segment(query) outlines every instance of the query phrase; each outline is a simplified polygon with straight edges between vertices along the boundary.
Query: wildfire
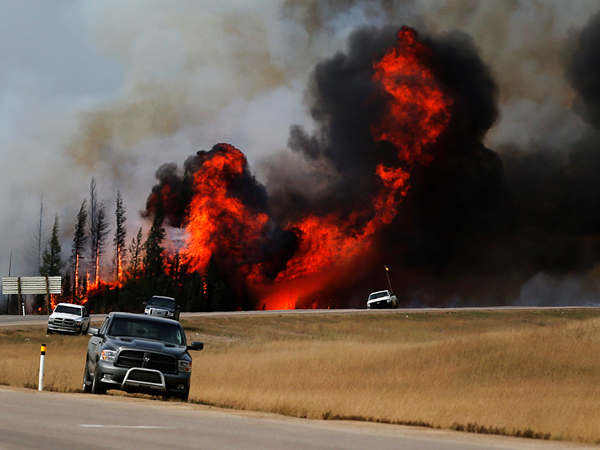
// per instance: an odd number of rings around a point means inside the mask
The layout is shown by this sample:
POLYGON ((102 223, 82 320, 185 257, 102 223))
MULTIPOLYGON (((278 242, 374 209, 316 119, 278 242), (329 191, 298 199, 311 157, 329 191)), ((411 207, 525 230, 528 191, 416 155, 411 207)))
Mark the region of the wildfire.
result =
POLYGON ((398 167, 391 167, 381 164, 377 166, 375 174, 381 182, 381 188, 373 200, 369 219, 365 220, 365 211, 358 210, 346 217, 333 213, 323 217, 311 215, 288 227, 296 231, 300 239, 299 251, 288 263, 286 269, 277 276, 276 283, 265 296, 266 308, 278 309, 295 306, 299 300, 317 292, 332 280, 324 276, 325 272, 333 273, 337 277, 359 257, 364 257, 373 243, 373 237, 383 226, 391 223, 396 216, 401 199, 408 194, 411 167, 418 163, 427 164, 434 156, 425 152, 428 146, 436 141, 447 126, 450 119, 451 98, 441 89, 427 63, 430 52, 428 48, 417 40, 414 30, 404 27, 398 32, 396 46, 388 51, 380 60, 373 63, 373 81, 381 86, 387 97, 385 113, 379 121, 370 127, 375 142, 386 141, 394 145, 398 151, 398 167), (290 284, 289 280, 303 279, 290 284))
MULTIPOLYGON (((154 189, 146 208, 152 212, 160 207, 170 211, 187 211, 178 215, 179 222, 171 220, 171 226, 185 226, 184 247, 177 253, 189 271, 205 274, 212 258, 217 257, 232 278, 258 299, 257 307, 268 309, 291 309, 300 305, 316 307, 328 290, 353 275, 357 261, 369 258, 382 228, 392 223, 410 188, 411 173, 416 165, 430 163, 434 157, 433 146, 450 123, 452 100, 440 84, 430 66, 431 50, 419 40, 412 29, 404 27, 397 34, 397 42, 379 59, 372 62, 372 82, 379 90, 384 102, 382 113, 369 124, 374 153, 384 142, 396 148, 397 160, 378 163, 372 173, 377 187, 367 204, 359 205, 351 212, 332 211, 326 215, 308 214, 296 220, 278 225, 269 214, 267 206, 253 198, 256 182, 250 174, 246 158, 241 151, 229 144, 217 144, 210 152, 199 152, 194 158, 191 201, 177 203, 184 181, 178 181, 172 185, 167 181, 154 189), (273 230, 283 231, 297 238, 291 256, 287 254, 281 265, 271 264, 269 251, 273 253, 270 239, 277 235, 273 230)), ((98 279, 91 287, 88 280, 89 291, 113 286, 98 279)), ((123 270, 118 258, 116 286, 122 282, 123 270)), ((201 289, 208 292, 205 278, 201 289)))
POLYGON ((204 161, 200 169, 194 174, 194 183, 195 193, 191 203, 186 229, 188 233, 187 246, 184 251, 184 255, 189 261, 191 271, 205 272, 212 255, 217 250, 227 252, 229 258, 244 263, 245 249, 260 237, 269 218, 265 213, 254 211, 229 192, 229 186, 247 170, 246 158, 240 150, 228 144, 219 144, 217 152, 204 161))

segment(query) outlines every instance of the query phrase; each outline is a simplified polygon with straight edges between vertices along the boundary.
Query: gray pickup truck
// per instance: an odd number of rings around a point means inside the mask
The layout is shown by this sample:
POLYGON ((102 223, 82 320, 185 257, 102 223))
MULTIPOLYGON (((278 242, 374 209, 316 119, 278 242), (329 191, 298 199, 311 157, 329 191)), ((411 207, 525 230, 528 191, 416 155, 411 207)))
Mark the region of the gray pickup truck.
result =
POLYGON ((142 392, 162 395, 165 399, 171 396, 187 401, 189 396, 192 359, 188 350, 203 350, 203 342, 193 342, 190 346, 186 345, 186 336, 183 328, 179 322, 173 320, 138 314, 120 313, 110 313, 102 325, 100 329, 90 328, 89 333, 91 337, 88 344, 83 380, 83 391, 102 395, 109 389, 117 389, 129 392, 142 392))

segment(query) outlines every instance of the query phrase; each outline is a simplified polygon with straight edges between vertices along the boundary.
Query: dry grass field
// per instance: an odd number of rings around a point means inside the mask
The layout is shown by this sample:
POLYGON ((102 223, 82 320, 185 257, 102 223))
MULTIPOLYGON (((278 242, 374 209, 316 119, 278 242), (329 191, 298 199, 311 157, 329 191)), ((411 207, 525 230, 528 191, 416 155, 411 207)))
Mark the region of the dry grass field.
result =
MULTIPOLYGON (((545 310, 541 311, 520 311, 390 314, 242 316, 199 318, 183 321, 190 340, 202 340, 207 344, 204 352, 195 353, 191 397, 193 401, 226 407, 265 411, 310 418, 348 418, 560 439, 600 443, 600 312, 593 310, 545 310)), ((87 337, 45 336, 45 328, 0 328, 0 384, 36 387, 40 342, 47 342, 46 387, 53 390, 80 391, 87 337)))

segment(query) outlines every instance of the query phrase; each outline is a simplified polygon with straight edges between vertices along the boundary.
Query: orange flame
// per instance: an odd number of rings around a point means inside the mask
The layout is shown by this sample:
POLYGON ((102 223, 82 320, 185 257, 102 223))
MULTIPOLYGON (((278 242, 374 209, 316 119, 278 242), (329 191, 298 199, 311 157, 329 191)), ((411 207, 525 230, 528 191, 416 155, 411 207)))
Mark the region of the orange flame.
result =
POLYGON ((405 26, 397 34, 397 45, 386 53, 381 59, 373 64, 374 72, 373 80, 381 85, 391 100, 388 104, 386 113, 380 122, 372 126, 371 130, 375 141, 388 141, 396 146, 400 160, 411 164, 416 162, 429 163, 433 156, 423 153, 426 146, 435 142, 446 127, 450 119, 449 109, 453 100, 441 89, 432 71, 426 64, 431 53, 430 49, 418 41, 415 31, 405 26))
POLYGON ((199 272, 205 272, 212 255, 219 247, 227 250, 232 258, 242 259, 242 246, 258 238, 262 232, 268 220, 268 216, 263 213, 253 211, 243 204, 241 200, 229 195, 227 188, 227 183, 231 178, 243 173, 246 162, 245 156, 236 148, 227 144, 220 144, 221 152, 208 159, 194 175, 195 194, 190 205, 189 215, 186 229, 188 233, 187 245, 183 255, 189 261, 191 270, 199 272))

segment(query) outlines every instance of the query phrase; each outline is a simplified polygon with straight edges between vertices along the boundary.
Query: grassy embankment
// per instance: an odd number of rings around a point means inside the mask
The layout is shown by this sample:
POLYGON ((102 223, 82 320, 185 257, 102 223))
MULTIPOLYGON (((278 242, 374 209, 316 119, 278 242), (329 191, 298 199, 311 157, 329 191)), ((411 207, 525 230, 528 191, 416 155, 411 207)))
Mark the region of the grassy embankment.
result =
MULTIPOLYGON (((193 401, 226 407, 266 411, 307 418, 346 418, 558 439, 600 443, 600 312, 592 310, 546 311, 536 312, 515 311, 442 313, 329 315, 236 316, 227 318, 199 318, 184 321, 189 340, 202 340, 207 343, 205 352, 195 353, 191 397, 193 401)), ((45 328, 0 328, 0 384, 36 387, 40 341, 48 344, 45 385, 49 390, 80 391, 87 337, 45 336, 45 328)))

